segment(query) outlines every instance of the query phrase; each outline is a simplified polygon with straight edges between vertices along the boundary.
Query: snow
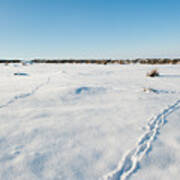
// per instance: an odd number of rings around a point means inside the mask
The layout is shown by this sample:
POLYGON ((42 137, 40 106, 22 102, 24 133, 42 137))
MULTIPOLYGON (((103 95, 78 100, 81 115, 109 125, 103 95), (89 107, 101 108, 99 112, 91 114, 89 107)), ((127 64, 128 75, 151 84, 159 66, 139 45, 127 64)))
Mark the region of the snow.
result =
POLYGON ((7 66, 0 64, 0 124, 0 179, 20 179, 24 180, 29 179, 41 179, 45 180, 56 179, 83 179, 92 180, 97 179, 124 180, 128 179, 137 180, 141 179, 146 180, 154 179, 163 180, 180 178, 180 158, 179 154, 180 146, 179 124, 180 110, 180 65, 110 65, 106 66, 102 65, 44 64, 35 64, 23 66, 19 64, 11 64, 7 66), (159 70, 160 77, 151 78, 146 76, 147 72, 154 68, 159 70))

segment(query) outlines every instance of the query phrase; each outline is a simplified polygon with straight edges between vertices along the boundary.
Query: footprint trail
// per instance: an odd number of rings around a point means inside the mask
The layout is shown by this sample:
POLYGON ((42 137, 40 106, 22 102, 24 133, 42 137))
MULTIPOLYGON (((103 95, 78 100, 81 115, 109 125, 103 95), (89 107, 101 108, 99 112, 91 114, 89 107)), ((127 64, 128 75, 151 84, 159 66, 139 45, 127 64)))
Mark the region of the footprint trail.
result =
POLYGON ((0 105, 0 109, 1 109, 8 106, 9 105, 15 103, 17 100, 26 98, 33 95, 34 94, 41 88, 46 85, 49 84, 50 80, 50 78, 48 78, 46 82, 40 84, 33 89, 29 92, 17 95, 12 98, 4 104, 0 105))
POLYGON ((148 124, 147 125, 145 134, 141 137, 140 138, 134 149, 128 151, 120 162, 118 166, 114 171, 110 172, 101 179, 106 180, 126 180, 130 178, 133 174, 137 172, 137 171, 140 167, 140 163, 144 156, 146 156, 151 150, 152 145, 155 140, 160 132, 160 130, 165 124, 167 122, 166 119, 169 115, 175 111, 180 108, 180 100, 177 100, 174 104, 165 109, 156 116, 150 120, 148 124))

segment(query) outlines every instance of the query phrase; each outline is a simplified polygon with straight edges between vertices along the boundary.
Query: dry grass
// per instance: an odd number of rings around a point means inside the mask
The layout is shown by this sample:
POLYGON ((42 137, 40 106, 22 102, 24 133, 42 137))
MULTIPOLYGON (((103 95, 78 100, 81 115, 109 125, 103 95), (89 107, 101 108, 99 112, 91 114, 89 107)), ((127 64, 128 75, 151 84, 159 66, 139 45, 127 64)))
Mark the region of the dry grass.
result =
POLYGON ((159 73, 157 69, 154 69, 149 72, 147 74, 148 77, 155 77, 159 76, 159 73))

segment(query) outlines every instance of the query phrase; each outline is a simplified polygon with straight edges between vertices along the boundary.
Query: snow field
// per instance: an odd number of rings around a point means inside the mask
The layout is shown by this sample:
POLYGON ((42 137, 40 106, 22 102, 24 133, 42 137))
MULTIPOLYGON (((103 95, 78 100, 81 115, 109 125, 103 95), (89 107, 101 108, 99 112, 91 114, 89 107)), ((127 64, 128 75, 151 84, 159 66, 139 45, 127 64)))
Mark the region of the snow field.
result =
POLYGON ((70 64, 64 65, 39 65, 35 64, 27 66, 15 65, 12 64, 8 66, 0 65, 0 71, 1 75, 0 84, 1 95, 0 96, 0 167, 0 179, 93 179, 147 179, 168 177, 179 178, 178 170, 180 169, 178 152, 179 148, 178 137, 178 133, 176 123, 178 121, 180 85, 180 66, 166 65, 153 66, 147 65, 110 65, 106 66, 100 65, 74 65, 70 64), (172 160, 171 166, 167 165, 168 161, 164 162, 168 176, 162 175, 162 167, 158 172, 156 165, 158 166, 158 161, 151 161, 156 157, 168 159, 169 143, 173 146, 172 152, 177 156, 172 160), (160 72, 161 76, 157 78, 150 78, 146 77, 146 72, 153 68, 158 68, 160 72), (144 92, 144 88, 154 88, 159 93, 149 92, 144 92), (18 75, 14 77, 14 73, 27 73, 28 76, 18 75), (144 175, 142 174, 147 171, 151 171, 153 173, 144 175), (172 135, 167 137, 165 131, 172 135), (160 146, 162 141, 165 149, 160 146))

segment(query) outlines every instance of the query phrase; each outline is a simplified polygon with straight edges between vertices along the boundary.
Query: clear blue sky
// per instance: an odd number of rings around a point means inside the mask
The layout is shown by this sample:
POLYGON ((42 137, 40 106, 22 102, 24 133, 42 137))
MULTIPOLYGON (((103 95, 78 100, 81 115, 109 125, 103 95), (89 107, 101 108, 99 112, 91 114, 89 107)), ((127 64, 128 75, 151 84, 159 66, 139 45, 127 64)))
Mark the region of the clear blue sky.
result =
POLYGON ((27 59, 36 58, 125 58, 148 57, 180 57, 180 0, 0 0, 0 58, 23 58, 27 59))

